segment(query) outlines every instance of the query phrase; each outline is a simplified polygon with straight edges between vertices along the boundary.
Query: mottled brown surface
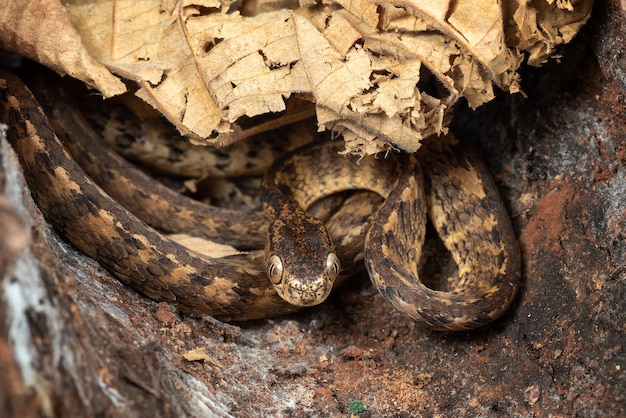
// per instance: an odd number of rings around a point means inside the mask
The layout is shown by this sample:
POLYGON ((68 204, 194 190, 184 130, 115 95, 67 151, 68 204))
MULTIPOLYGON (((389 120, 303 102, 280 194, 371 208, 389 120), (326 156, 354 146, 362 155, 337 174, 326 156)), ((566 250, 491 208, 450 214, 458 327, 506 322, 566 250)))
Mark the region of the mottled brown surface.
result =
MULTIPOLYGON (((8 416, 33 416, 43 409, 59 416, 274 416, 348 416, 364 405, 363 416, 617 416, 626 414, 626 145, 626 105, 624 83, 624 16, 617 1, 595 5, 601 12, 568 47, 561 49, 561 62, 523 72, 523 87, 528 97, 502 95, 476 112, 459 110, 455 118, 457 132, 477 146, 489 164, 511 213, 521 246, 524 271, 523 288, 509 313, 490 327, 474 332, 452 334, 425 331, 393 311, 364 278, 333 296, 325 305, 294 316, 231 326, 205 318, 182 317, 167 305, 151 302, 104 274, 94 262, 80 256, 46 229, 26 227, 34 235, 31 253, 23 254, 0 287, 0 411, 8 411, 8 416), (205 361, 186 361, 182 355, 196 348, 205 348, 205 361)), ((6 162, 7 149, 2 148, 2 169, 8 179, 15 179, 15 168, 6 162)))

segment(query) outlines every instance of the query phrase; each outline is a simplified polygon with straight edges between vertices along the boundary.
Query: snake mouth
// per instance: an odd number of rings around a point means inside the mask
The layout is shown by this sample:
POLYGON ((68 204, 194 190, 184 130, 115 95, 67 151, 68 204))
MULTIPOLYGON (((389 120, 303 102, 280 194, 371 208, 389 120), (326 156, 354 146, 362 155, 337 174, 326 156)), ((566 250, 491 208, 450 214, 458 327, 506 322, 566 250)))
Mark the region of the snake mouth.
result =
POLYGON ((332 287, 332 283, 327 283, 327 280, 319 279, 312 283, 306 284, 296 280, 285 285, 281 294, 282 298, 292 305, 306 307, 314 306, 324 302, 330 293, 332 287))

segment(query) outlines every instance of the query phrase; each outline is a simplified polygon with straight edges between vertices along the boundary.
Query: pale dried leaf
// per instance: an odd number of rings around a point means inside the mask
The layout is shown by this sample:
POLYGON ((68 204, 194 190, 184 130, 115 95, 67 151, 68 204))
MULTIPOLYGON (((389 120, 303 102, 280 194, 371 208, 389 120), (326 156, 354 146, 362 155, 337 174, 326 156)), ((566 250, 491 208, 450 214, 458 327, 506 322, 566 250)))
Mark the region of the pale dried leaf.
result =
MULTIPOLYGON (((101 61, 116 72, 135 79, 141 86, 138 95, 163 112, 185 134, 193 133, 200 137, 210 137, 236 130, 233 123, 243 116, 252 117, 267 113, 284 111, 286 99, 295 94, 310 93, 318 108, 336 114, 336 122, 329 125, 327 117, 319 124, 335 130, 350 129, 356 124, 371 137, 381 138, 399 148, 417 150, 423 135, 419 128, 434 126, 424 122, 420 104, 414 100, 419 73, 409 74, 404 83, 414 82, 412 88, 396 97, 401 82, 380 79, 380 91, 368 96, 362 93, 372 89, 372 76, 375 64, 382 68, 384 64, 372 53, 356 43, 363 35, 363 28, 374 34, 375 29, 357 27, 338 13, 326 16, 334 22, 325 28, 329 33, 318 30, 308 18, 288 10, 281 10, 249 18, 234 14, 210 13, 205 15, 190 13, 188 9, 178 8, 176 14, 165 14, 157 2, 119 2, 113 3, 94 3, 80 4, 70 8, 74 22, 101 61), (131 22, 127 24, 113 24, 103 31, 104 22, 131 22), (347 34, 342 38, 336 38, 339 33, 347 34)), ((402 79, 402 67, 393 57, 394 78, 402 79)), ((375 10, 371 5, 356 9, 371 17, 375 10)), ((419 68, 419 62, 414 62, 407 68, 419 68)))
POLYGON ((203 347, 199 347, 194 349, 189 350, 182 355, 184 359, 190 362, 195 361, 201 361, 209 363, 214 365, 218 367, 223 367, 219 362, 211 357, 206 353, 206 349, 203 347))
POLYGON ((511 21, 515 23, 507 32, 508 44, 521 50, 529 52, 528 64, 538 66, 546 62, 553 53, 556 46, 570 42, 583 24, 588 20, 591 11, 592 1, 580 1, 573 4, 569 1, 537 0, 510 0, 512 4, 508 9, 514 11, 511 21))
POLYGON ((0 48, 18 53, 26 57, 39 62, 53 69, 63 75, 67 74, 84 82, 88 85, 97 89, 107 98, 127 91, 125 85, 89 54, 83 45, 81 38, 69 20, 64 7, 58 0, 0 0, 0 48))
POLYGON ((232 246, 211 241, 203 238, 180 233, 182 234, 171 234, 167 237, 191 250, 206 256, 213 258, 219 258, 242 254, 241 252, 232 246))
POLYGON ((496 0, 470 1, 450 1, 424 2, 416 0, 407 0, 406 2, 394 3, 405 7, 416 15, 426 18, 433 27, 457 43, 463 52, 479 63, 483 70, 488 72, 490 80, 506 90, 517 87, 517 79, 515 72, 521 61, 520 55, 506 48, 504 38, 502 12, 500 2, 496 0))
POLYGON ((104 64, 115 72, 135 80, 141 87, 137 95, 162 112, 174 123, 183 134, 195 134, 201 137, 209 137, 220 121, 220 113, 203 84, 202 78, 194 64, 185 34, 179 26, 178 6, 171 14, 161 9, 159 1, 138 1, 90 2, 68 8, 74 24, 82 35, 91 52, 104 64))
MULTIPOLYGON (((569 2, 562 0, 551 6, 544 0, 536 0, 540 5, 531 7, 521 0, 503 7, 497 0, 468 1, 362 0, 317 2, 280 0, 237 3, 219 0, 166 2, 156 0, 101 2, 76 1, 69 8, 72 19, 92 53, 111 70, 136 81, 140 87, 138 96, 157 108, 176 125, 181 133, 221 144, 231 143, 254 131, 237 125, 239 121, 270 113, 282 113, 285 121, 293 119, 285 114, 287 100, 295 95, 315 102, 319 130, 330 130, 343 135, 349 151, 373 153, 390 147, 416 151, 425 137, 445 133, 453 104, 463 96, 474 109, 493 98, 493 84, 511 92, 519 91, 517 70, 522 60, 521 54, 507 42, 517 39, 508 32, 505 39, 505 23, 516 22, 519 32, 533 34, 527 39, 518 39, 517 48, 530 50, 533 58, 548 50, 537 29, 553 12, 566 13, 569 2), (514 10, 515 18, 503 15, 503 10, 514 10), (245 16, 232 9, 242 6, 245 16)), ((556 43, 564 41, 577 30, 576 26, 561 24, 550 40, 556 43)))

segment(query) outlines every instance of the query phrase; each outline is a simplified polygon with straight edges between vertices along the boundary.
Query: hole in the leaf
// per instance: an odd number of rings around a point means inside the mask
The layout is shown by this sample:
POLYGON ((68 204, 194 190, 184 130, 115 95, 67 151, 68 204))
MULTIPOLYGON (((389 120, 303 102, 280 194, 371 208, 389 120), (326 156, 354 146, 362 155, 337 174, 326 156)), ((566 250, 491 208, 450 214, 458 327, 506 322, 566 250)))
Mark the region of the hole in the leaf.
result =
POLYGON ((379 20, 376 28, 382 31, 386 30, 388 25, 388 18, 386 8, 381 5, 378 5, 376 10, 378 17, 379 15, 379 20))
POLYGON ((269 70, 276 70, 284 67, 288 67, 291 70, 295 65, 297 61, 289 62, 288 63, 276 62, 271 61, 264 52, 263 50, 258 50, 257 53, 261 56, 263 60, 265 65, 267 66, 269 70))
POLYGON ((330 23, 332 19, 332 15, 328 15, 325 20, 324 25, 325 25, 325 29, 327 29, 330 25, 330 23))
POLYGON ((420 70, 420 76, 417 88, 422 92, 432 97, 443 99, 449 95, 448 91, 443 85, 435 74, 433 74, 427 66, 422 64, 420 70))
POLYGON ((203 46, 203 50, 205 53, 209 53, 212 49, 223 41, 223 38, 214 38, 211 40, 206 42, 203 46))
POLYGON ((373 57, 376 58, 381 58, 383 55, 383 53, 379 51, 371 50, 373 49, 368 49, 369 54, 373 57))
POLYGON ((451 54, 448 59, 450 66, 455 66, 456 61, 460 56, 460 54, 451 54))
POLYGON ((394 79, 398 77, 389 71, 384 69, 380 70, 373 70, 370 75, 370 81, 373 81, 377 79, 383 78, 394 79))
POLYGON ((150 86, 155 88, 167 80, 168 76, 167 72, 163 72, 160 80, 153 82, 149 80, 147 80, 150 85, 150 86))
POLYGON ((200 16, 205 16, 218 13, 222 13, 221 12, 220 8, 215 7, 197 6, 196 5, 197 14, 195 14, 195 17, 200 16))

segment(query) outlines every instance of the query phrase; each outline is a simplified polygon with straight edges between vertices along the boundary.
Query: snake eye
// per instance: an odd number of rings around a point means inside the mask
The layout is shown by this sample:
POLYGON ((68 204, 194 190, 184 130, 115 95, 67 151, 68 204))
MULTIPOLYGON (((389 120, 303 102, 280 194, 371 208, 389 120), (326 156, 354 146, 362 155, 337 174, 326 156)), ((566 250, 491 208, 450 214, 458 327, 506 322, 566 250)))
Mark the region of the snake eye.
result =
POLYGON ((267 268, 267 274, 270 280, 273 284, 277 284, 281 282, 282 278, 283 271, 283 267, 281 259, 276 255, 272 255, 268 260, 266 264, 267 268))
POLYGON ((333 253, 329 253, 327 257, 326 264, 326 271, 328 272, 332 279, 333 279, 339 274, 340 268, 340 262, 337 256, 333 253))

